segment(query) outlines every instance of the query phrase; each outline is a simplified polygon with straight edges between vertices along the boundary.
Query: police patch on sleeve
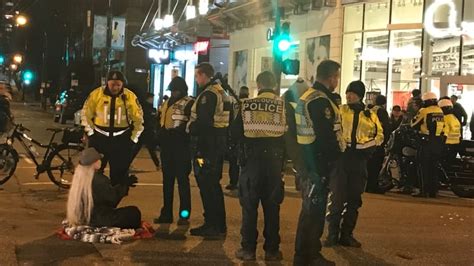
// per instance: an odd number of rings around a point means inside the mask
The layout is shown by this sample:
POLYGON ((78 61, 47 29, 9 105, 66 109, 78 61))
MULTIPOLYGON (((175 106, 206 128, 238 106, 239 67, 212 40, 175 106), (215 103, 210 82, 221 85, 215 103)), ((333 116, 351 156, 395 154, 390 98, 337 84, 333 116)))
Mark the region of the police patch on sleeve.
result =
POLYGON ((325 112, 325 116, 327 119, 331 119, 332 117, 332 113, 329 107, 327 107, 324 112, 325 112))
POLYGON ((200 103, 202 104, 206 104, 207 103, 207 99, 206 96, 203 95, 200 99, 200 103))

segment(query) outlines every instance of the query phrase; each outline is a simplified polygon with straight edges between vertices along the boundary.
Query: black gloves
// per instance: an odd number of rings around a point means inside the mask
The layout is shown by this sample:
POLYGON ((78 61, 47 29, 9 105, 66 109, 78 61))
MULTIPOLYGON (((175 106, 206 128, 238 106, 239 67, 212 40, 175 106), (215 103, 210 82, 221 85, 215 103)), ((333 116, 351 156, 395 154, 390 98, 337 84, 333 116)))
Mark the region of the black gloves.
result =
POLYGON ((136 187, 136 185, 134 184, 138 183, 138 179, 136 175, 129 175, 127 179, 126 184, 127 185, 131 187, 136 187))

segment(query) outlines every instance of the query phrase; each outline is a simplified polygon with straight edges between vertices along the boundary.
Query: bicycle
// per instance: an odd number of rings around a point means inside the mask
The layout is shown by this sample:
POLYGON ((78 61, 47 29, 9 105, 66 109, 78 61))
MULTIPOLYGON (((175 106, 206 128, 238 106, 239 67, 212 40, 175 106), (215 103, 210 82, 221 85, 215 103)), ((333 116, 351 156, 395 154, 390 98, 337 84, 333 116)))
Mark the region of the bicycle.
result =
POLYGON ((36 166, 36 173, 33 178, 38 179, 41 174, 46 172, 51 181, 60 188, 68 189, 72 181, 75 167, 77 165, 81 152, 84 148, 80 140, 72 142, 66 138, 72 134, 80 135, 82 131, 78 132, 81 128, 67 128, 63 129, 53 128, 48 128, 45 130, 53 132, 48 144, 42 144, 36 140, 28 136, 25 132, 30 132, 30 130, 20 124, 16 124, 10 132, 6 134, 6 143, 0 144, 0 186, 8 181, 13 175, 19 161, 19 154, 13 146, 15 140, 19 141, 25 150, 27 157, 33 161, 36 166), (46 150, 41 162, 37 161, 35 147, 36 146, 46 150), (55 137, 59 132, 64 132, 62 143, 60 144, 54 142, 55 137))

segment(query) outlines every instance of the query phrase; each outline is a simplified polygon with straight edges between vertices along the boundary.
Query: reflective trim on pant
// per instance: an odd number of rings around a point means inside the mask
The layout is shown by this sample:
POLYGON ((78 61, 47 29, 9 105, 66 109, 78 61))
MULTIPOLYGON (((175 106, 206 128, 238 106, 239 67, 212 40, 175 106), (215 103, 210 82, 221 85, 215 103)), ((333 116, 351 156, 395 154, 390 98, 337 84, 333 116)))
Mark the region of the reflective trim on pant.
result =
POLYGON ((341 234, 347 235, 351 235, 356 225, 358 214, 358 210, 362 205, 362 200, 361 196, 365 189, 367 178, 367 159, 366 154, 358 151, 347 150, 338 161, 333 175, 331 175, 329 187, 330 189, 328 207, 326 218, 329 224, 329 234, 338 235, 340 230, 341 234))
POLYGON ((325 194, 321 198, 326 199, 315 204, 314 204, 308 196, 312 184, 307 178, 301 183, 302 201, 302 205, 299 217, 295 243, 295 257, 299 257, 309 259, 318 255, 322 247, 320 239, 324 230, 325 216, 327 200, 327 189, 325 189, 325 194))

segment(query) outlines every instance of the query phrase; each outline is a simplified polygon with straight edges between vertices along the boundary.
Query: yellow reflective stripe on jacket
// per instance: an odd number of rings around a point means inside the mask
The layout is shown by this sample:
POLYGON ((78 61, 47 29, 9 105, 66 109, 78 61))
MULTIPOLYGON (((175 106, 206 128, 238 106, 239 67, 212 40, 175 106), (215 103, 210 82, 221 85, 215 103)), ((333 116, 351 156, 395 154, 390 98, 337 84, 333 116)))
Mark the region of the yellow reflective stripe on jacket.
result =
POLYGON ((264 92, 253 99, 245 100, 242 105, 242 116, 244 131, 244 135, 248 138, 255 138, 278 137, 283 136, 286 131, 286 115, 284 102, 282 98, 270 92, 264 92))
POLYGON ((135 94, 126 88, 123 89, 123 93, 115 97, 115 113, 114 117, 111 117, 111 111, 112 97, 104 93, 105 87, 99 87, 90 93, 84 104, 82 111, 82 124, 89 135, 93 134, 93 130, 97 127, 108 128, 111 126, 110 119, 113 119, 113 125, 111 129, 112 133, 116 128, 119 129, 127 128, 133 125, 132 138, 133 141, 138 142, 138 139, 143 130, 143 111, 139 103, 135 94))
MULTIPOLYGON (((214 118, 214 128, 225 128, 229 126, 230 116, 230 110, 225 110, 224 104, 229 101, 227 96, 224 90, 219 84, 214 84, 207 87, 203 92, 208 91, 215 93, 217 101, 216 105, 213 120, 214 118)), ((200 98, 203 94, 202 92, 196 100, 192 107, 191 112, 190 122, 188 123, 187 132, 189 132, 189 125, 197 119, 197 106, 199 102, 200 98)))
POLYGON ((185 109, 188 104, 193 99, 188 96, 186 96, 176 102, 170 107, 168 107, 169 99, 162 105, 161 112, 161 116, 160 123, 161 127, 165 127, 167 129, 177 128, 189 121, 189 117, 185 113, 185 109))
POLYGON ((316 140, 316 136, 314 130, 313 123, 310 116, 308 108, 309 104, 313 101, 319 98, 323 98, 327 99, 330 103, 335 115, 334 124, 333 130, 335 131, 339 144, 341 151, 345 150, 345 144, 342 137, 341 126, 341 118, 339 108, 328 98, 326 94, 320 91, 313 88, 309 88, 300 98, 295 109, 295 117, 297 132, 297 142, 300 144, 311 144, 316 140))
POLYGON ((444 133, 447 138, 446 140, 446 144, 458 144, 460 143, 461 135, 461 124, 454 114, 449 114, 444 117, 445 124, 444 127, 444 133))
POLYGON ((436 130, 435 135, 440 137, 443 133, 444 123, 444 115, 442 109, 436 105, 434 106, 430 106, 425 108, 421 108, 416 116, 413 120, 411 125, 414 126, 420 125, 419 133, 426 135, 430 135, 428 127, 428 122, 436 123, 436 130), (432 121, 427 121, 431 116, 432 121))
MULTIPOLYGON (((383 133, 383 129, 376 113, 372 110, 367 109, 365 110, 370 112, 369 118, 365 115, 363 109, 359 114, 359 121, 357 125, 356 132, 356 137, 357 145, 356 149, 364 149, 369 148, 375 146, 379 146, 383 143, 384 137, 383 133)), ((349 148, 352 144, 352 135, 354 123, 354 118, 355 112, 347 105, 342 105, 340 110, 342 118, 343 138, 349 148)))

